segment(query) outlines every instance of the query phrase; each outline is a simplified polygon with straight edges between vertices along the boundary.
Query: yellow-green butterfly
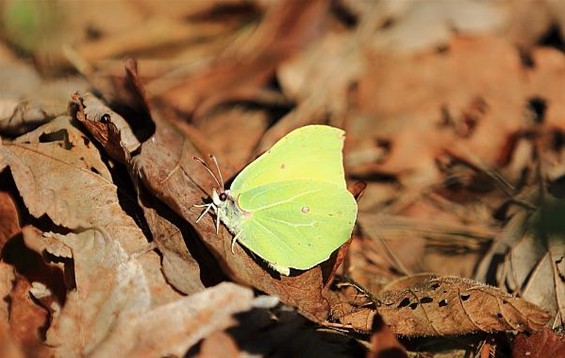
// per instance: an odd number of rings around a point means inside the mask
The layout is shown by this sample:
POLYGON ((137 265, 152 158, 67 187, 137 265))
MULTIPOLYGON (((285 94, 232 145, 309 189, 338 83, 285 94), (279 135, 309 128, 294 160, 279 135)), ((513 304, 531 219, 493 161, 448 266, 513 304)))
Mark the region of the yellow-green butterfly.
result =
POLYGON ((289 275, 291 269, 306 270, 328 259, 330 255, 350 238, 357 216, 357 203, 346 187, 342 158, 344 130, 324 125, 309 125, 294 130, 277 142, 271 148, 242 170, 233 181, 229 190, 225 190, 221 176, 217 182, 220 188, 212 191, 212 203, 197 205, 206 208, 197 221, 211 209, 215 212, 217 229, 221 220, 234 236, 231 248, 237 241, 265 261, 275 270, 284 275, 289 275))

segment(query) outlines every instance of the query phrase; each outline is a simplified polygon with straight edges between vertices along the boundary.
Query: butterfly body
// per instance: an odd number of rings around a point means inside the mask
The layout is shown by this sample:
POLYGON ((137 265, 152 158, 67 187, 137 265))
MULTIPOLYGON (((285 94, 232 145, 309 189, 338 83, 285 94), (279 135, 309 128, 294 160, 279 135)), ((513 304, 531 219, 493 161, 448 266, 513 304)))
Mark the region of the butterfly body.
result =
POLYGON ((269 266, 287 276, 292 268, 302 270, 308 269, 326 260, 338 248, 350 238, 357 214, 357 203, 346 187, 342 161, 343 131, 329 126, 313 125, 299 128, 285 136, 270 149, 246 167, 234 180, 229 190, 213 191, 211 204, 218 221, 223 223, 233 235, 234 239, 267 262, 269 266))

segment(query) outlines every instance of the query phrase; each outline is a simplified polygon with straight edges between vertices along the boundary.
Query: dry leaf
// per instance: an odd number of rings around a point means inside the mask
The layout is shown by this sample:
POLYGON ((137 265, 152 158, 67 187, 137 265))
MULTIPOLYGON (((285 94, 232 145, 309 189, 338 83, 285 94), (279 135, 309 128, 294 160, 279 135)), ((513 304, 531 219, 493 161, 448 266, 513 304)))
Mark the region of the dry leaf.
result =
POLYGON ((84 93, 79 96, 75 95, 75 100, 80 102, 81 107, 78 114, 83 114, 76 117, 86 126, 94 126, 97 124, 102 124, 106 126, 98 126, 95 131, 88 129, 102 145, 106 148, 111 145, 115 147, 123 147, 126 152, 130 154, 139 148, 140 144, 139 140, 135 136, 130 124, 121 116, 109 108, 99 99, 90 93, 84 93), (108 126, 113 123, 112 127, 108 126), (99 135, 94 134, 99 132, 99 135))
POLYGON ((213 333, 204 339, 200 348, 200 350, 197 356, 199 358, 231 357, 237 357, 239 353, 238 347, 235 341, 227 334, 223 332, 220 331, 213 333))
POLYGON ((31 285, 24 277, 17 275, 12 290, 9 295, 10 309, 9 315, 10 333, 14 340, 22 350, 25 356, 47 356, 48 350, 43 344, 43 338, 40 334, 48 319, 48 312, 44 309, 35 303, 29 293, 31 285))
POLYGON ((191 78, 184 84, 163 95, 168 104, 185 112, 192 113, 197 110, 196 116, 200 117, 218 104, 229 100, 253 98, 253 94, 257 93, 257 88, 263 86, 274 73, 276 66, 296 53, 299 49, 318 35, 318 28, 321 24, 327 7, 327 2, 322 0, 303 2, 276 2, 270 5, 257 29, 250 35, 246 35, 242 41, 235 41, 231 50, 227 50, 219 59, 206 70, 202 71, 191 78))
MULTIPOLYGON (((0 191, 0 250, 2 249, 7 241, 21 230, 19 220, 18 213, 14 201, 12 197, 9 193, 4 191, 0 191)), ((2 169, 0 167, 0 172, 2 169)))
MULTIPOLYGON (((79 131, 73 125, 68 116, 59 118, 19 138, 13 142, 5 142, 0 147, 0 154, 9 166, 17 187, 30 214, 36 217, 46 214, 55 224, 77 230, 85 228, 98 228, 102 230, 108 230, 128 254, 147 251, 149 246, 142 231, 131 217, 124 212, 121 205, 129 205, 135 208, 135 202, 126 196, 118 196, 118 188, 112 181, 112 175, 103 162, 95 146, 79 131), (59 173, 64 173, 66 180, 58 180, 59 173)), ((153 296, 152 304, 157 305, 179 297, 179 293, 171 288, 166 282, 160 269, 160 259, 157 253, 151 251, 139 257, 146 274, 153 296)))
MULTIPOLYGON (((456 2, 425 2, 413 1, 403 9, 403 12, 389 19, 393 24, 375 33, 373 46, 382 49, 399 53, 411 53, 433 49, 443 45, 457 34, 472 35, 491 33, 501 28, 507 20, 505 9, 498 3, 486 3, 465 0, 456 2)), ((375 11, 367 11, 361 16, 374 16, 375 11)), ((385 2, 381 7, 391 6, 385 2)))
POLYGON ((0 297, 3 298, 0 304, 0 356, 5 357, 12 357, 17 358, 24 357, 23 352, 12 335, 9 322, 10 316, 10 306, 7 299, 9 296, 15 281, 15 273, 13 267, 0 261, 0 297))
POLYGON ((183 298, 139 315, 117 327, 112 337, 104 342, 92 355, 93 357, 128 356, 183 356, 187 350, 203 338, 215 331, 229 327, 235 323, 234 314, 248 310, 251 306, 253 292, 249 289, 244 288, 231 283, 223 283, 219 285, 188 297, 183 298))
POLYGON ((382 292, 375 296, 378 312, 396 334, 409 336, 452 335, 462 334, 480 331, 491 332, 503 330, 534 331, 541 329, 548 322, 550 315, 535 305, 519 298, 514 297, 494 287, 464 278, 454 277, 441 277, 430 275, 418 275, 396 281, 386 287, 382 292))
POLYGON ((113 335, 116 329, 150 308, 150 292, 143 270, 139 262, 130 257, 110 233, 100 230, 87 229, 79 234, 72 233, 65 235, 53 234, 52 236, 70 248, 73 256, 75 284, 76 288, 68 292, 66 300, 59 314, 55 315, 47 334, 46 343, 54 348, 55 356, 75 356, 91 354, 103 342, 113 335))
POLYGON ((370 352, 368 353, 367 358, 395 358, 408 357, 405 349, 398 341, 390 329, 390 328, 385 325, 381 317, 377 315, 375 317, 372 325, 371 346, 370 352))
POLYGON ((562 333, 556 333, 545 326, 543 329, 530 335, 519 333, 515 340, 515 344, 513 348, 512 356, 517 358, 520 357, 539 358, 552 357, 563 357, 565 350, 565 335, 562 333))
MULTIPOLYGON (((368 118, 364 120, 373 132, 373 142, 364 141, 362 150, 366 151, 377 143, 387 143, 387 156, 367 165, 372 172, 397 175, 400 182, 417 179, 422 185, 439 181, 437 164, 438 156, 446 152, 483 168, 490 168, 499 164, 512 136, 530 128, 531 123, 524 119, 529 101, 536 95, 548 104, 546 112, 551 114, 552 121, 547 118, 547 129, 552 128, 557 118, 562 118, 563 101, 557 98, 559 90, 551 90, 560 86, 565 76, 563 54, 550 49, 545 53, 540 50, 535 53, 540 65, 531 69, 523 65, 519 56, 511 44, 496 38, 482 37, 478 38, 456 38, 451 41, 447 52, 430 54, 421 57, 416 61, 411 57, 391 57, 381 54, 370 56, 368 65, 373 69, 360 79, 358 103, 360 111, 368 118), (478 60, 484 64, 481 71, 475 71, 478 60), (379 126, 374 126, 374 118, 379 118, 379 126), (543 90, 543 81, 550 90, 543 90)), ((367 138, 367 127, 350 128, 352 135, 367 138)), ((508 173, 517 178, 520 173, 508 173)))
MULTIPOLYGON (((194 238, 187 237, 186 242, 183 233, 192 232, 192 228, 185 224, 179 222, 175 225, 159 214, 165 212, 162 208, 156 210, 141 203, 143 207, 146 221, 153 235, 153 239, 156 246, 162 255, 162 271, 168 283, 181 292, 188 295, 204 290, 205 288, 201 278, 202 274, 199 264, 192 256, 187 247, 187 242, 192 244, 196 243, 194 238)), ((213 276, 213 270, 206 271, 206 278, 211 281, 213 276)), ((195 250, 196 245, 192 245, 191 250, 195 250)))

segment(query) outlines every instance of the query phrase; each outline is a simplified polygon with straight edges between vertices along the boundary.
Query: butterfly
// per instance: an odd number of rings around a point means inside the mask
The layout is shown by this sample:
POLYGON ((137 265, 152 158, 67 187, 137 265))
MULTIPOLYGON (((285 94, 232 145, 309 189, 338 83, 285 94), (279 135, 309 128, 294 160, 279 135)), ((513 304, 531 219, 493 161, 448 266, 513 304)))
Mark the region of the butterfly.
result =
POLYGON ((216 232, 221 221, 233 235, 232 248, 238 242, 265 261, 273 269, 283 275, 289 276, 290 269, 307 270, 328 259, 333 252, 350 239, 357 215, 357 202, 347 189, 344 174, 342 152, 345 132, 340 129, 325 125, 307 125, 290 132, 240 172, 226 190, 218 168, 220 180, 216 179, 210 168, 200 159, 220 187, 212 190, 211 202, 196 206, 206 208, 198 218, 197 222, 210 210, 216 215, 216 232))

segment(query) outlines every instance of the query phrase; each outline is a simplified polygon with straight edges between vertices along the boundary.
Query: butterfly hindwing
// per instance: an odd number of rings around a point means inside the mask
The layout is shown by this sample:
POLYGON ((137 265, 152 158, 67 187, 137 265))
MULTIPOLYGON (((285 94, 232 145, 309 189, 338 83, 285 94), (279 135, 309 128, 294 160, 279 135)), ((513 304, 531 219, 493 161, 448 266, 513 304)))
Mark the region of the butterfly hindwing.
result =
POLYGON ((240 207, 248 213, 242 220, 241 233, 238 238, 240 243, 269 263, 273 265, 298 269, 308 269, 325 260, 340 246, 350 238, 357 212, 356 202, 352 195, 344 188, 332 183, 314 180, 291 180, 261 186, 241 193, 236 199, 240 207))

